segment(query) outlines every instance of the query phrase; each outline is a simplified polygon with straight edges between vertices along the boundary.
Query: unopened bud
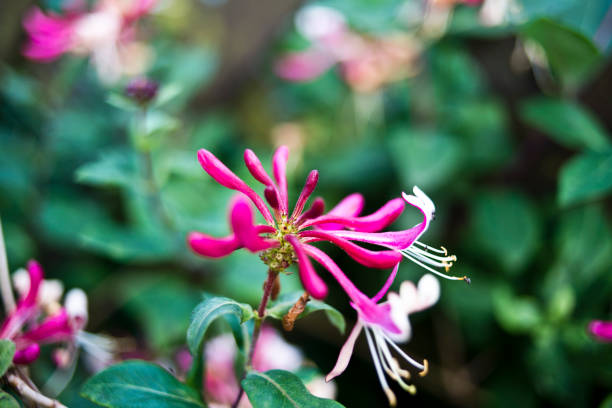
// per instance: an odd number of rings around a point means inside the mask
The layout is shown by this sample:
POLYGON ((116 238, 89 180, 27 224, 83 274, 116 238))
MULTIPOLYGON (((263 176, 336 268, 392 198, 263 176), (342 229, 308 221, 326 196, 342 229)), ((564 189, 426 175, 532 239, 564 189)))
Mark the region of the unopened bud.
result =
POLYGON ((158 89, 159 85, 156 81, 143 77, 138 77, 131 80, 130 81, 125 88, 125 94, 129 97, 134 100, 138 103, 144 105, 148 103, 154 99, 157 94, 158 89))
POLYGON ((264 196, 269 205, 275 210, 279 210, 279 204, 276 190, 271 186, 267 186, 264 191, 264 196))

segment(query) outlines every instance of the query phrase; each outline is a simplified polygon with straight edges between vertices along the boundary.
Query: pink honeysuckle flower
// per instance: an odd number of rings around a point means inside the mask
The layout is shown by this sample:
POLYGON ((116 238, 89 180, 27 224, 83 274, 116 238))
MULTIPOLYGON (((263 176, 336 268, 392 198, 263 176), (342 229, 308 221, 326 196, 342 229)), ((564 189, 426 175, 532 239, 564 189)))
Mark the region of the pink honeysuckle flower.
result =
POLYGON ((612 321, 607 321, 595 320, 590 323, 588 327, 589 333, 594 336, 599 340, 606 342, 612 342, 612 321))
POLYGON ((385 269, 394 267, 405 257, 432 272, 449 279, 464 280, 469 279, 448 276, 433 268, 449 268, 457 258, 447 255, 445 248, 440 250, 429 247, 417 241, 427 228, 434 215, 435 208, 430 199, 415 186, 413 195, 403 194, 401 198, 392 199, 372 214, 360 216, 364 199, 359 193, 347 197, 328 213, 324 214, 324 201, 319 198, 315 199, 309 209, 304 211, 306 202, 314 190, 318 180, 317 170, 311 171, 291 213, 289 209, 286 174, 286 165, 288 158, 288 149, 282 145, 274 154, 273 163, 274 182, 254 153, 247 149, 244 155, 246 166, 254 177, 265 186, 264 193, 265 200, 230 170, 209 151, 202 149, 198 152, 198 158, 204 170, 222 185, 241 193, 230 204, 230 220, 232 234, 223 238, 217 238, 198 232, 191 232, 187 238, 190 247, 198 254, 209 257, 223 257, 242 247, 254 252, 260 252, 261 259, 275 272, 282 272, 293 263, 297 263, 302 284, 306 291, 316 299, 323 299, 327 294, 327 286, 314 269, 311 259, 328 269, 346 291, 352 284, 335 271, 337 267, 330 258, 311 244, 321 241, 331 242, 343 250, 356 261, 367 267, 385 269), (402 213, 406 202, 419 209, 424 217, 423 221, 411 228, 403 231, 380 232, 402 213), (265 220, 265 224, 255 224, 255 218, 249 200, 254 204, 265 220), (354 242, 362 242, 383 247, 378 250, 366 249, 354 242))
POLYGON ((348 26, 343 15, 333 8, 317 5, 304 7, 296 16, 296 27, 299 33, 311 43, 310 47, 304 51, 289 53, 276 62, 276 74, 286 80, 297 82, 310 81, 320 76, 338 63, 342 76, 353 89, 359 92, 372 92, 386 83, 414 74, 415 63, 421 47, 415 39, 405 34, 396 33, 382 37, 370 38, 352 31, 348 26))
POLYGON ((385 294, 395 276, 396 268, 385 285, 376 296, 361 303, 352 302, 352 306, 358 311, 358 320, 342 348, 335 366, 325 378, 328 382, 345 371, 352 355, 355 343, 361 331, 365 331, 367 341, 379 381, 389 401, 390 406, 396 406, 396 398, 388 384, 385 373, 405 390, 413 394, 417 391, 414 385, 408 384, 403 380, 410 378, 409 372, 401 368, 397 360, 391 353, 391 348, 408 363, 420 370, 419 375, 424 376, 427 372, 428 366, 427 359, 420 363, 405 353, 396 343, 409 341, 411 334, 411 327, 408 318, 409 314, 426 309, 436 303, 440 294, 440 288, 438 280, 432 274, 425 274, 419 281, 417 287, 411 281, 404 281, 401 285, 399 293, 390 292, 387 297, 387 302, 376 304, 385 294))
POLYGON ((33 8, 24 19, 23 24, 29 36, 29 41, 22 52, 28 58, 42 62, 52 61, 67 53, 90 55, 101 79, 106 82, 113 82, 119 79, 122 74, 137 75, 141 73, 146 65, 148 52, 144 46, 134 41, 136 22, 153 8, 156 0, 100 0, 92 11, 87 11, 81 3, 60 15, 51 13, 45 14, 38 8, 33 8))
MULTIPOLYGON (((233 336, 229 334, 223 334, 208 341, 205 346, 206 364, 205 382, 204 389, 207 398, 208 406, 215 408, 229 408, 235 400, 240 390, 235 371, 235 361, 237 350, 233 336)), ((287 343, 275 329, 265 324, 261 329, 260 337, 255 348, 252 365, 254 370, 262 372, 274 369, 279 369, 297 373, 304 363, 303 353, 296 347, 287 343)), ((325 385, 322 377, 316 377, 305 385, 314 395, 324 398, 335 398, 335 386, 332 382, 325 385)), ((253 408, 245 394, 237 407, 243 408, 253 408)))

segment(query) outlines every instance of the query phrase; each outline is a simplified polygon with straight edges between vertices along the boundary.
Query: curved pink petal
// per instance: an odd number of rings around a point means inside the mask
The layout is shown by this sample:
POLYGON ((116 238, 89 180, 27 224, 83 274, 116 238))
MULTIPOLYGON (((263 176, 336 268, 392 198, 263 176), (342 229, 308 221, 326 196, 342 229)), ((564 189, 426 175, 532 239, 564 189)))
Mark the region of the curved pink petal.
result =
POLYGON ((275 210, 279 209, 280 194, 277 187, 264 168, 256 154, 250 149, 246 149, 244 153, 244 161, 249 171, 255 179, 266 186, 264 193, 266 200, 275 210))
POLYGON ((342 230, 338 231, 332 231, 333 235, 352 241, 359 241, 382 246, 396 250, 402 250, 407 248, 415 242, 424 230, 424 224, 420 224, 404 231, 393 231, 378 233, 342 230))
POLYGON ((299 226, 304 221, 309 219, 316 218, 323 214, 325 206, 324 200, 320 197, 316 197, 313 201, 310 208, 304 212, 296 219, 295 224, 299 226))
POLYGON ((312 80, 318 77, 333 66, 337 61, 331 54, 312 48, 302 52, 290 53, 278 60, 275 66, 275 71, 278 76, 289 81, 300 82, 312 80))
POLYGON ((203 169, 214 179, 220 184, 228 188, 241 192, 247 196, 255 205, 268 223, 274 224, 274 220, 268 208, 262 198, 258 195, 241 179, 230 170, 210 152, 205 149, 200 149, 198 152, 198 159, 203 169))
POLYGON ((30 307, 35 305, 37 300, 41 284, 43 280, 44 274, 43 270, 41 266, 38 262, 34 260, 29 260, 27 267, 30 281, 30 285, 26 295, 19 303, 18 307, 26 306, 30 307))
POLYGON ((309 174, 302 190, 294 208, 291 218, 293 219, 301 214, 306 203, 308 199, 316 187, 318 180, 319 174, 317 170, 312 170, 309 174))
POLYGON ((273 157, 273 171, 274 177, 278 186, 281 212, 286 215, 288 212, 288 191, 286 175, 286 167, 289 155, 289 151, 288 147, 283 145, 276 150, 273 157))
POLYGON ((351 304, 355 307, 359 314, 360 318, 369 323, 379 325, 389 332, 394 333, 400 333, 400 329, 395 324, 391 318, 391 309, 389 304, 384 304, 378 305, 361 292, 346 276, 330 257, 317 248, 309 245, 302 245, 307 254, 327 269, 338 282, 352 301, 351 304))
POLYGON ((391 273, 385 282, 385 283, 378 293, 371 299, 373 302, 377 302, 383 298, 385 294, 386 294, 393 283, 397 275, 399 267, 399 263, 397 264, 396 264, 391 273))
POLYGON ((392 250, 384 251, 372 251, 361 247, 347 240, 328 232, 315 230, 309 230, 300 232, 300 236, 312 238, 319 240, 329 241, 341 248, 350 256, 355 260, 366 267, 379 268, 381 269, 395 267, 402 259, 402 255, 396 251, 392 250))
POLYGON ((23 20, 23 25, 29 36, 29 40, 24 49, 23 53, 27 58, 43 61, 51 61, 67 51, 71 48, 75 18, 71 17, 66 18, 57 16, 47 16, 39 8, 33 8, 23 20))
POLYGON ((72 339, 75 333, 75 329, 71 326, 69 317, 63 308, 62 311, 56 315, 46 318, 43 322, 21 335, 18 340, 19 341, 25 340, 31 342, 52 342, 72 339))
MULTIPOLYGON (((332 209, 326 214, 347 217, 357 217, 361 212, 365 203, 364 197, 358 193, 353 193, 342 200, 332 209)), ((343 226, 339 224, 328 224, 319 224, 317 228, 329 230, 338 230, 343 229, 343 226)))
POLYGON ((199 232, 192 232, 188 234, 187 240, 188 244, 193 251, 200 255, 213 258, 220 258, 228 255, 241 246, 240 241, 233 234, 224 238, 215 238, 199 232))
POLYGON ((401 215, 405 206, 405 201, 401 198, 396 198, 388 202, 377 211, 367 216, 359 217, 346 217, 327 214, 312 220, 307 221, 302 224, 301 228, 305 228, 311 226, 317 226, 321 224, 337 223, 349 228, 365 232, 373 232, 381 230, 394 221, 401 215))
POLYGON ((609 322, 597 320, 590 323, 588 328, 590 333, 595 336, 600 340, 605 341, 612 341, 612 322, 609 322))
POLYGON ((298 260, 299 275, 304 289, 312 296, 316 299, 322 299, 326 297, 328 290, 326 285, 316 272, 307 255, 304 246, 299 242, 298 238, 292 235, 288 235, 284 237, 293 247, 297 256, 298 260))
POLYGON ((30 364, 38 358, 40 354, 40 345, 34 343, 27 346, 16 351, 13 358, 13 362, 16 364, 30 364))
POLYGON ((239 243, 252 252, 258 252, 278 245, 278 241, 263 239, 259 236, 258 230, 254 224, 254 216, 252 210, 246 198, 241 195, 235 198, 231 206, 231 223, 234 234, 239 243))
POLYGON ((359 320, 358 320, 340 351, 336 364, 333 368, 325 378, 326 382, 330 381, 345 371, 350 361, 354 348, 355 343, 363 327, 363 323, 359 320))

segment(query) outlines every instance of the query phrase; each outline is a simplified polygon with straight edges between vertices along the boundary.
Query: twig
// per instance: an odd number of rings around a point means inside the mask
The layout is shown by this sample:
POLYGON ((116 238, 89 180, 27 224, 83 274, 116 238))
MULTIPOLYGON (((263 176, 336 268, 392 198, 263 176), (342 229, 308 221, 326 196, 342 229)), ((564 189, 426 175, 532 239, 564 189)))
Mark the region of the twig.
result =
MULTIPOLYGON (((264 284, 264 293, 258 308, 258 318, 256 318, 252 338, 251 347, 249 351, 246 367, 251 367, 252 362, 255 351, 258 338, 260 333, 261 325, 265 317, 265 309, 273 290, 278 273, 271 270, 269 270, 267 279, 264 284)), ((237 408, 244 393, 244 389, 240 385, 240 391, 235 401, 232 405, 232 408, 237 408)))
POLYGON ((15 374, 11 373, 6 374, 6 378, 9 384, 14 387, 17 392, 24 398, 33 403, 46 408, 68 408, 62 404, 58 401, 45 396, 31 388, 28 384, 15 374))
POLYGON ((7 315, 15 309, 16 305, 14 296, 12 291, 5 245, 2 230, 1 217, 0 219, 0 291, 4 305, 5 312, 7 315))

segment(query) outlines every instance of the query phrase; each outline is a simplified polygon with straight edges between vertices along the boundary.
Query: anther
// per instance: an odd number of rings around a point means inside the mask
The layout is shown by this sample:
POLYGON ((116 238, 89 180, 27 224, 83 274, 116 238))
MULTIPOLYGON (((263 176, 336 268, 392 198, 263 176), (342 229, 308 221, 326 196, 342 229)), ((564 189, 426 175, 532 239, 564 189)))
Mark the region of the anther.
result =
POLYGON ((465 276, 464 276, 462 280, 463 280, 469 285, 471 285, 471 279, 469 277, 465 276))
POLYGON ((427 375, 429 367, 428 368, 428 363, 427 359, 424 359, 423 361, 423 365, 424 367, 422 371, 420 373, 419 371, 419 376, 423 377, 427 375))
POLYGON ((395 407, 397 404, 397 400, 395 395, 391 389, 389 388, 385 388, 384 390, 388 399, 389 403, 389 404, 391 407, 395 407))

